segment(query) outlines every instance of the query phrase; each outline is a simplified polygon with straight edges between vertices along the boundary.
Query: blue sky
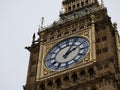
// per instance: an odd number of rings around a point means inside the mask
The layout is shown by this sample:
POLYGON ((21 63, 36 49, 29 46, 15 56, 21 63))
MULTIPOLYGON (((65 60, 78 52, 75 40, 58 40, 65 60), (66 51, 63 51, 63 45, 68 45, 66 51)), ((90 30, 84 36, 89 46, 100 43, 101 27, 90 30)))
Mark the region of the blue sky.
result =
MULTIPOLYGON (((59 12, 61 9, 61 0, 19 0, 0 0, 0 32, 1 30, 0 37, 0 44, 1 42, 0 49, 0 90, 22 90, 22 86, 24 85, 26 81, 26 77, 29 59, 29 52, 23 48, 26 46, 27 46, 31 45, 32 37, 32 36, 34 32, 37 33, 38 29, 38 24, 39 26, 41 17, 45 16, 45 26, 50 25, 53 21, 58 19, 59 13, 59 12)), ((108 9, 109 14, 112 18, 112 22, 117 22, 119 27, 118 28, 119 30, 120 26, 120 11, 119 13, 120 7, 119 5, 120 1, 118 0, 104 0, 105 4, 105 5, 108 9)))

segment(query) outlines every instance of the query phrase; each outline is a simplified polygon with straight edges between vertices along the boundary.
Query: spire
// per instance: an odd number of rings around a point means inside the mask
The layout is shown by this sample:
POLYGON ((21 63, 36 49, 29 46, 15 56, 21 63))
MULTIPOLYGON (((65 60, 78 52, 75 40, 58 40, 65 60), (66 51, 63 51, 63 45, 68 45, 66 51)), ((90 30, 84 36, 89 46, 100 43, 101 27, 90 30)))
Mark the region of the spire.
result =
POLYGON ((35 32, 33 35, 33 39, 32 43, 34 44, 35 40, 35 32))
POLYGON ((40 32, 43 27, 44 22, 44 18, 43 16, 40 20, 40 24, 41 23, 38 27, 38 32, 40 32))
POLYGON ((117 23, 115 22, 114 24, 113 22, 113 26, 116 31, 117 31, 117 23))
POLYGON ((41 20, 41 28, 43 28, 44 21, 44 17, 42 17, 41 20))
POLYGON ((105 3, 103 2, 105 1, 101 0, 101 3, 105 3))
POLYGON ((38 32, 40 32, 41 28, 40 24, 38 27, 38 32))
POLYGON ((101 5, 103 9, 104 6, 104 2, 105 1, 101 0, 101 5))

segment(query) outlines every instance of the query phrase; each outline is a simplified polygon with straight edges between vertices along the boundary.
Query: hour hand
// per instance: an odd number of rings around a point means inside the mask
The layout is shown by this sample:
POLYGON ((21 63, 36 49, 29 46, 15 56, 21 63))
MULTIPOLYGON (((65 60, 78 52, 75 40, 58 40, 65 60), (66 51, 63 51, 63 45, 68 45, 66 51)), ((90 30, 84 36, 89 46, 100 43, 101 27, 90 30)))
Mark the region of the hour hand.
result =
MULTIPOLYGON (((75 48, 78 48, 83 42, 81 44, 71 49, 63 55, 64 58, 68 58, 66 57, 73 51, 77 49, 75 48)), ((88 46, 87 47, 83 47, 78 50, 81 50, 87 48, 88 46)))
POLYGON ((73 48, 71 49, 70 47, 69 49, 63 56, 64 58, 68 58, 67 57, 70 53, 76 49, 77 48, 73 48))
POLYGON ((68 54, 69 53, 66 53, 62 56, 65 58, 67 58, 68 54))
POLYGON ((67 51, 63 56, 64 58, 68 58, 67 57, 71 51, 72 48, 77 39, 75 38, 72 44, 67 51))
POLYGON ((68 58, 67 57, 71 51, 71 49, 73 46, 73 44, 72 44, 67 51, 63 56, 64 58, 68 58))

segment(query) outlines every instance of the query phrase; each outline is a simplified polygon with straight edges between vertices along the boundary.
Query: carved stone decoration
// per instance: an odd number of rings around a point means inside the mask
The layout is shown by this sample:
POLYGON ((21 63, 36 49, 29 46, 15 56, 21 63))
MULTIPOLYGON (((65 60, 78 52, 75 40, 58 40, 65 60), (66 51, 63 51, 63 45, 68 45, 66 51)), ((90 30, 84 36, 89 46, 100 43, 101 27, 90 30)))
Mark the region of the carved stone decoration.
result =
POLYGON ((48 74, 48 70, 44 69, 43 73, 44 71, 44 75, 47 75, 48 74))

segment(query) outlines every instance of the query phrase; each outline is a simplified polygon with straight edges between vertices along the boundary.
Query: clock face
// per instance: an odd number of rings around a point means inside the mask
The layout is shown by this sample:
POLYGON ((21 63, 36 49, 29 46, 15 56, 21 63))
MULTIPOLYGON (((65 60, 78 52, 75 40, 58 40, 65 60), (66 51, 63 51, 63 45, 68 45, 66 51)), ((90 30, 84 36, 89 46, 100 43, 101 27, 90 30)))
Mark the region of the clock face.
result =
POLYGON ((45 63, 46 67, 47 67, 52 70, 62 70, 70 67, 81 61, 83 58, 87 53, 89 49, 89 44, 88 40, 82 37, 71 37, 73 38, 69 38, 62 41, 56 44, 48 53, 45 58, 45 63))

